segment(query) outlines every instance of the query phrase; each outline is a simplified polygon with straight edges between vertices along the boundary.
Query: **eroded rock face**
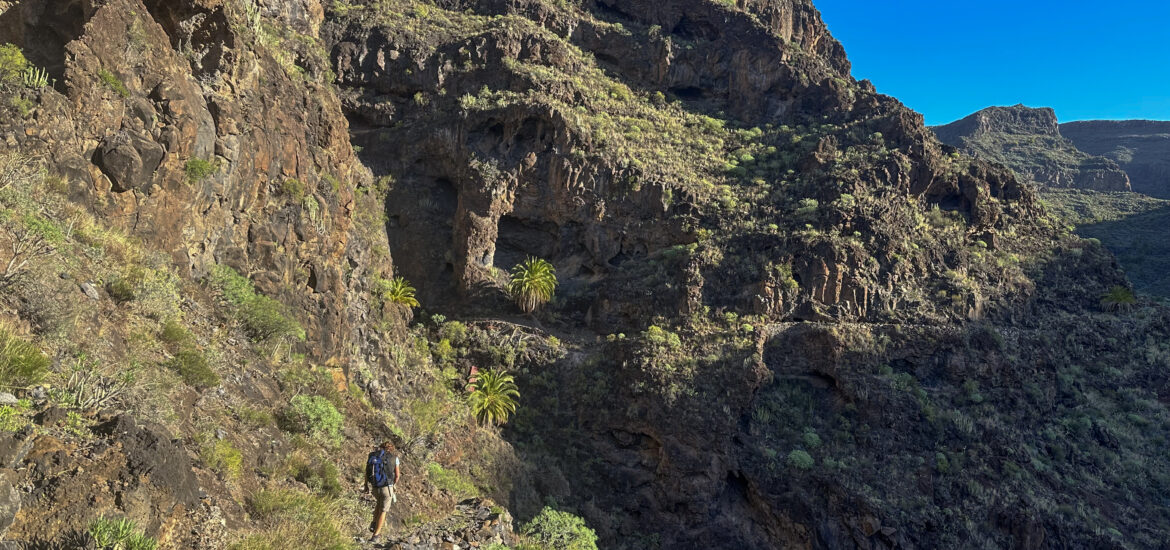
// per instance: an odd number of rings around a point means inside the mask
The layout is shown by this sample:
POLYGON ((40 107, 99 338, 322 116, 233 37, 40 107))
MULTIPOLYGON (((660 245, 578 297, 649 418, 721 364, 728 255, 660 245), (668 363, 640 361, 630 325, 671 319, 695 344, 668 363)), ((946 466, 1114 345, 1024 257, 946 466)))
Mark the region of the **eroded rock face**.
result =
MULTIPOLYGON (((580 130, 580 116, 562 107, 582 100, 570 86, 535 84, 522 67, 547 67, 568 72, 588 70, 588 64, 567 43, 584 50, 622 82, 702 112, 724 112, 749 125, 847 125, 859 120, 893 152, 875 170, 852 174, 855 186, 893 190, 962 214, 988 235, 1004 223, 1004 204, 1017 215, 1028 215, 1035 199, 1010 174, 984 165, 952 170, 949 154, 922 125, 922 117, 847 76, 848 64, 810 5, 803 2, 748 2, 748 14, 717 3, 679 0, 670 2, 595 2, 586 8, 598 17, 576 17, 536 2, 444 2, 475 20, 503 15, 537 22, 565 38, 489 25, 469 34, 410 34, 408 25, 379 25, 375 14, 335 18, 322 29, 364 157, 376 173, 393 178, 387 205, 392 253, 428 302, 491 309, 501 305, 496 268, 507 269, 530 254, 552 259, 570 288, 597 288, 595 300, 571 299, 573 312, 587 315, 595 327, 636 328, 640 310, 694 311, 704 293, 736 292, 736 300, 778 318, 872 318, 890 306, 878 293, 895 287, 892 264, 876 270, 861 267, 866 261, 817 246, 789 260, 805 282, 797 296, 783 297, 768 289, 769 280, 745 281, 741 288, 699 287, 704 279, 692 269, 655 294, 638 294, 619 274, 628 260, 642 260, 667 248, 696 242, 696 220, 715 218, 710 199, 656 174, 654 169, 600 153, 605 136, 580 130), (520 102, 494 109, 464 109, 456 99, 496 90, 518 93, 536 89, 550 102, 520 102)), ((829 135, 815 141, 811 151, 793 153, 793 171, 810 179, 825 178, 814 193, 826 204, 837 198, 828 176, 856 139, 829 135)), ((841 231, 858 231, 864 223, 840 218, 841 231)))
POLYGON ((973 155, 1003 164, 1013 170, 1021 177, 1049 187, 1085 189, 1104 191, 1130 191, 1130 178, 1113 159, 1084 152, 1063 136, 1054 112, 1051 108, 1033 109, 1018 105, 1013 107, 991 107, 949 124, 932 128, 940 140, 973 155))
MULTIPOLYGON (((354 185, 370 177, 353 154, 339 103, 329 87, 315 81, 314 54, 302 40, 275 60, 272 50, 259 44, 242 6, 202 0, 171 2, 120 0, 98 3, 45 0, 26 0, 0 15, 0 40, 21 45, 35 64, 46 67, 57 80, 55 88, 42 91, 36 113, 29 120, 7 119, 0 130, 26 151, 44 154, 56 171, 71 177, 74 198, 114 224, 120 224, 154 248, 168 251, 183 271, 196 279, 217 264, 227 264, 246 274, 256 274, 258 289, 291 306, 310 334, 306 351, 326 359, 344 351, 350 334, 341 266, 349 241, 354 185), (308 199, 281 196, 279 189, 289 179, 302 183, 308 199), (210 173, 191 176, 191 168, 211 167, 210 173)), ((324 17, 320 1, 262 2, 259 11, 295 32, 314 33, 324 17)))
POLYGON ((1133 120, 1129 121, 1082 121, 1060 124, 1060 131, 1079 148, 1091 154, 1104 156, 1119 164, 1129 176, 1135 191, 1161 198, 1170 198, 1170 122, 1133 120))

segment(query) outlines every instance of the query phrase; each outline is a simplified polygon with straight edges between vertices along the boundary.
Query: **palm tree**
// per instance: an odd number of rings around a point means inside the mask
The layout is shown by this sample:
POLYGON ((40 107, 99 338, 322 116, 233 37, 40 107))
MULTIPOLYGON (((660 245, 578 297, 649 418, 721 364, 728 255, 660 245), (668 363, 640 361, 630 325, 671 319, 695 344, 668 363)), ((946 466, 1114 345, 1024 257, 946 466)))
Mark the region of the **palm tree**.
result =
POLYGON ((403 277, 396 277, 391 280, 379 279, 377 285, 377 289, 381 294, 384 299, 410 307, 416 307, 420 305, 415 296, 416 289, 403 277))
POLYGON ((508 417, 515 412, 520 394, 512 376, 504 371, 490 370, 481 373, 470 397, 473 412, 479 422, 501 425, 507 422, 508 417))
POLYGON ((1106 293, 1102 297, 1100 302, 1103 309, 1111 311, 1119 311, 1126 310, 1136 304, 1136 298, 1131 290, 1121 285, 1115 285, 1106 293))
POLYGON ((532 313, 539 306, 551 300, 557 283, 554 266, 545 260, 534 257, 530 257, 525 261, 513 267, 511 278, 510 291, 518 306, 526 313, 532 313))

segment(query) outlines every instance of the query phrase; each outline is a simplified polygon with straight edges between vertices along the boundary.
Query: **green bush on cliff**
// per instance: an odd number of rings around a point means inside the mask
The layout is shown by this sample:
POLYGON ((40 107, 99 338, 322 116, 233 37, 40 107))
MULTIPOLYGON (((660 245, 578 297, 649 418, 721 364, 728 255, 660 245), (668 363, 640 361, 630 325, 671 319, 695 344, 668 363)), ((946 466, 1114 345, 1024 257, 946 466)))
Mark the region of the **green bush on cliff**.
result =
POLYGON ((233 480, 239 477, 242 472, 242 454, 231 442, 225 439, 219 439, 211 434, 203 434, 199 437, 201 441, 200 448, 200 460, 209 468, 223 475, 226 479, 233 480))
POLYGON ((586 525, 583 519, 567 512, 559 511, 547 506, 521 529, 522 534, 537 542, 544 548, 556 550, 596 550, 597 534, 586 525))
POLYGON ((212 287, 217 289, 237 313, 246 331, 253 340, 259 342, 277 342, 285 340, 305 340, 306 336, 304 329, 288 312, 286 307, 278 301, 256 292, 253 283, 228 266, 216 266, 208 276, 208 280, 212 287))
POLYGON ((255 522, 253 532, 229 546, 229 550, 279 550, 297 548, 324 550, 351 550, 357 547, 344 532, 349 529, 346 514, 338 501, 290 490, 265 490, 250 498, 247 506, 255 522))
POLYGON ((134 521, 127 518, 113 519, 104 516, 90 523, 87 533, 89 541, 86 547, 98 550, 155 550, 159 543, 139 529, 134 521))
POLYGON ((218 169, 215 163, 205 160, 197 158, 192 158, 187 161, 185 165, 185 172, 188 178, 188 182, 192 184, 200 182, 215 172, 218 169))
POLYGON ((111 72, 105 69, 101 69, 98 73, 99 79, 113 90, 119 95, 125 98, 130 97, 130 92, 122 81, 115 75, 111 72))
POLYGON ((1102 308, 1109 311, 1121 311, 1131 308, 1137 301, 1135 295, 1128 288, 1119 285, 1115 285, 1101 297, 1100 302, 1102 308))
POLYGON ((20 48, 12 44, 2 44, 0 47, 0 83, 9 84, 21 83, 23 75, 28 66, 28 62, 20 48))
POLYGON ((29 386, 37 383, 44 379, 48 372, 50 361, 36 346, 14 335, 4 328, 0 328, 0 389, 16 388, 29 386))
POLYGON ((810 469, 814 466, 815 462, 809 453, 803 450, 798 449, 790 452, 787 458, 788 464, 800 470, 806 470, 810 469))
POLYGON ((204 355, 192 346, 180 350, 171 360, 166 363, 167 367, 178 374, 190 386, 201 389, 217 386, 220 382, 219 376, 210 366, 204 355))
POLYGON ((326 397, 317 396, 297 395, 291 399, 289 406, 281 414, 280 423, 282 428, 289 432, 305 434, 328 443, 339 443, 342 436, 341 431, 344 424, 344 417, 326 397))
POLYGON ((427 465, 427 478, 438 488, 448 492, 459 499, 463 499, 476 496, 478 494, 478 490, 472 481, 465 476, 454 470, 444 468, 439 464, 433 462, 427 465))

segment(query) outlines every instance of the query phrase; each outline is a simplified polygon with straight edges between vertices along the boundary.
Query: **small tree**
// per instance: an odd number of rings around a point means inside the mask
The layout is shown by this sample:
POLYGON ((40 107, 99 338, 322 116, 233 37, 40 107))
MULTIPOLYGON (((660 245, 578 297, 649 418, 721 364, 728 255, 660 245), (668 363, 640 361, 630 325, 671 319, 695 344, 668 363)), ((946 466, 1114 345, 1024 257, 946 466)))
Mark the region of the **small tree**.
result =
POLYGON ((525 261, 513 267, 509 291, 519 307, 526 313, 532 313, 535 309, 551 300, 557 284, 554 265, 540 258, 530 257, 525 261))
POLYGON ((512 375, 502 371, 490 370, 480 374, 470 398, 472 409, 479 422, 501 425, 507 422, 508 418, 517 409, 517 400, 520 395, 512 375))

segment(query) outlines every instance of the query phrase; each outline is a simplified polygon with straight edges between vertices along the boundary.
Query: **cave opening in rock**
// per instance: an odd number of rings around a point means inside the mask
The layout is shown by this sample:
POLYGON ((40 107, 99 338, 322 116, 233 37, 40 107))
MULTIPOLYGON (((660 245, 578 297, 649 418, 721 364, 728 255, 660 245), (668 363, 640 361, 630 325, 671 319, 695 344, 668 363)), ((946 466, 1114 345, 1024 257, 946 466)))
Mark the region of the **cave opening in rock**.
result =
POLYGON ((86 7, 91 3, 80 0, 23 0, 0 15, 0 43, 11 43, 20 47, 31 64, 45 69, 51 79, 63 82, 65 73, 66 45, 81 36, 85 26, 92 14, 93 9, 86 7))
POLYGON ((695 101, 703 99, 703 91, 697 87, 682 87, 678 88, 671 88, 670 92, 681 100, 686 101, 695 101))
POLYGON ((498 232, 493 265, 503 269, 509 269, 530 256, 534 256, 550 260, 557 254, 559 247, 559 229, 557 225, 548 221, 523 219, 509 215, 501 216, 498 226, 498 232))
POLYGON ((417 288, 420 301, 433 304, 447 301, 453 293, 454 277, 453 256, 454 220, 458 206, 458 191, 453 181, 441 175, 403 177, 390 190, 386 199, 387 233, 391 255, 395 260, 395 274, 406 278, 417 288))
POLYGON ((685 40, 717 40, 720 35, 719 31, 709 23, 702 21, 696 21, 684 15, 672 29, 671 33, 685 40))

